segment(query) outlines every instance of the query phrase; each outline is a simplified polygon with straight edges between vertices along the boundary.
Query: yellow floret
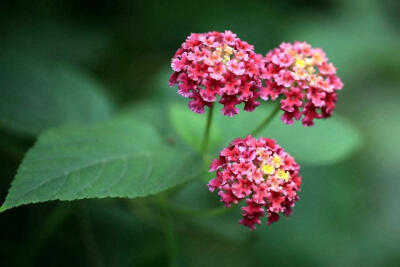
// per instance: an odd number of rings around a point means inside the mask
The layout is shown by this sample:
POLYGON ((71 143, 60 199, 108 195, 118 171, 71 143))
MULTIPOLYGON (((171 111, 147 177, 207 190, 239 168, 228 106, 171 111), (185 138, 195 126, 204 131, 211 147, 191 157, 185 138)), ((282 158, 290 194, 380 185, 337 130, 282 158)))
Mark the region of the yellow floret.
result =
POLYGON ((303 68, 305 67, 306 63, 303 59, 299 58, 296 60, 296 66, 303 68))
POLYGON ((280 167, 280 166, 282 163, 282 158, 279 156, 277 155, 273 157, 272 162, 275 166, 276 167, 280 167))
POLYGON ((225 46, 224 48, 224 52, 229 55, 232 55, 233 53, 234 48, 233 50, 233 48, 229 46, 225 46))
POLYGON ((261 167, 262 172, 265 174, 270 175, 274 173, 275 172, 275 168, 272 166, 268 164, 263 164, 261 167))
POLYGON ((288 181, 290 178, 290 176, 288 172, 281 169, 280 168, 277 172, 277 174, 276 174, 278 178, 283 180, 288 181))
POLYGON ((228 55, 224 55, 223 59, 223 63, 225 63, 229 61, 230 60, 230 56, 228 55))
POLYGON ((310 65, 307 69, 308 73, 312 74, 315 73, 315 68, 311 66, 310 65))
POLYGON ((217 54, 221 56, 222 52, 222 48, 221 47, 217 47, 215 51, 217 54))

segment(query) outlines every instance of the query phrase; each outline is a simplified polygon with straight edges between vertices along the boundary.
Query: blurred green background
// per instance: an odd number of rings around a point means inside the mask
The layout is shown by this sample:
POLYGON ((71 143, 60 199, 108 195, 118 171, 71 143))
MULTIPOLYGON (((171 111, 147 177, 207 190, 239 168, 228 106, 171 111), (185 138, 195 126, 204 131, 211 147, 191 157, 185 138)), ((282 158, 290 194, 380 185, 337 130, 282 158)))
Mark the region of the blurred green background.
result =
MULTIPOLYGON (((168 266, 170 260, 184 266, 400 266, 400 208, 399 204, 400 174, 400 4, 399 0, 225 1, 93 1, 5 1, 0 4, 0 82, 2 86, 0 104, 0 198, 2 202, 25 152, 31 147, 39 133, 48 127, 70 122, 84 123, 106 118, 111 115, 138 109, 142 102, 161 103, 168 99, 167 75, 171 57, 189 33, 229 29, 256 47, 256 52, 264 54, 283 41, 305 40, 315 47, 322 47, 335 65, 344 83, 335 113, 346 117, 362 133, 363 147, 350 157, 336 163, 319 166, 303 164, 301 171, 303 178, 302 190, 292 216, 268 227, 262 226, 252 232, 237 224, 238 209, 226 215, 207 218, 174 215, 173 221, 176 232, 172 237, 163 231, 163 226, 155 217, 158 211, 141 200, 133 204, 123 200, 92 200, 67 203, 52 202, 20 207, 0 214, 0 261, 3 266, 168 266), (7 88, 19 88, 11 100, 7 88), (84 111, 75 108, 77 102, 82 103, 84 111)), ((175 197, 175 201, 190 206, 219 205, 216 196, 208 193, 204 183, 192 182, 175 197)))

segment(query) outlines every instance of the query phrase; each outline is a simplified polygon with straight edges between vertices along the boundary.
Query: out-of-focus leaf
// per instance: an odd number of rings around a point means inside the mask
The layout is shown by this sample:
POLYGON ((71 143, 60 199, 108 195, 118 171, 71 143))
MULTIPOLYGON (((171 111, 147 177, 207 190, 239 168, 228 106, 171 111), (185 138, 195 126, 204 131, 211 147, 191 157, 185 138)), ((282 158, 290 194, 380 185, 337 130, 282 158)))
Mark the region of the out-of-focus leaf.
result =
POLYGON ((325 120, 317 121, 315 127, 304 127, 299 123, 287 128, 272 126, 268 129, 262 132, 267 134, 271 131, 271 136, 277 139, 280 144, 290 150, 292 154, 298 158, 301 162, 313 164, 334 164, 350 156, 355 152, 359 150, 362 144, 361 134, 350 122, 335 114, 332 118, 325 120))
MULTIPOLYGON (((204 133, 207 120, 207 114, 198 114, 193 112, 187 107, 183 108, 182 105, 177 104, 173 104, 169 107, 169 111, 170 121, 172 126, 181 137, 190 145, 199 151, 200 151, 203 140, 204 133)), ((221 135, 219 129, 217 125, 212 125, 209 142, 209 147, 211 148, 215 147, 218 143, 221 135)))
MULTIPOLYGON (((280 121, 278 116, 259 134, 262 136, 275 139, 290 153, 303 163, 314 164, 332 164, 344 159, 359 149, 362 143, 361 133, 349 122, 335 113, 332 117, 324 120, 317 120, 313 127, 305 127, 298 122, 291 126, 287 125, 280 121)), ((234 139, 239 137, 244 138, 263 121, 272 110, 266 106, 260 106, 253 112, 248 112, 241 110, 239 114, 233 117, 227 117, 222 115, 219 111, 215 109, 214 119, 212 127, 217 130, 212 135, 213 144, 211 148, 217 148, 221 149, 234 139)), ((172 119, 173 125, 177 131, 187 142, 193 146, 197 146, 201 141, 200 137, 203 132, 206 117, 192 113, 188 108, 182 105, 172 104, 170 108, 172 115, 176 115, 172 119), (185 120, 181 118, 185 116, 185 120)), ((214 106, 218 109, 219 105, 214 106)))
POLYGON ((41 135, 38 141, 27 154, 13 182, 1 211, 25 204, 41 202, 52 200, 71 200, 87 198, 122 197, 134 198, 155 194, 195 177, 199 174, 202 166, 199 158, 190 151, 177 149, 164 142, 154 128, 144 123, 126 119, 116 119, 111 121, 84 127, 65 127, 48 131, 41 135))
POLYGON ((133 119, 147 123, 149 122, 163 135, 167 135, 174 130, 172 130, 169 124, 168 117, 168 112, 165 106, 161 101, 155 100, 146 101, 134 102, 122 108, 118 113, 120 116, 133 118, 133 119))
POLYGON ((185 101, 187 103, 189 99, 183 97, 178 94, 178 90, 177 85, 170 87, 169 84, 169 79, 173 71, 169 63, 166 65, 161 67, 158 72, 154 77, 148 84, 149 89, 153 93, 153 97, 165 102, 178 101, 185 101))
MULTIPOLYGON (((292 125, 286 125, 280 119, 281 111, 259 135, 264 137, 273 138, 298 160, 302 163, 315 164, 333 164, 349 156, 360 148, 362 141, 361 135, 357 129, 349 122, 335 113, 332 117, 324 120, 316 120, 314 126, 310 127, 304 127, 299 121, 292 125)), ((253 112, 246 112, 242 111, 237 116, 232 118, 221 116, 217 119, 219 125, 224 131, 223 136, 227 143, 235 138, 246 136, 271 113, 271 109, 266 106, 260 106, 253 112)))
POLYGON ((64 124, 72 124, 93 122, 106 118, 110 115, 112 108, 109 100, 103 91, 102 85, 81 70, 72 66, 53 62, 37 61, 16 56, 8 55, 0 58, 0 126, 18 133, 26 135, 36 135, 47 128, 64 124))
POLYGON ((119 116, 133 119, 137 121, 148 123, 150 122, 156 129, 166 142, 177 147, 179 146, 181 150, 182 149, 187 149, 188 147, 187 143, 178 135, 171 125, 168 116, 168 110, 165 103, 161 101, 153 100, 151 101, 147 101, 135 102, 125 107, 119 112, 119 116))

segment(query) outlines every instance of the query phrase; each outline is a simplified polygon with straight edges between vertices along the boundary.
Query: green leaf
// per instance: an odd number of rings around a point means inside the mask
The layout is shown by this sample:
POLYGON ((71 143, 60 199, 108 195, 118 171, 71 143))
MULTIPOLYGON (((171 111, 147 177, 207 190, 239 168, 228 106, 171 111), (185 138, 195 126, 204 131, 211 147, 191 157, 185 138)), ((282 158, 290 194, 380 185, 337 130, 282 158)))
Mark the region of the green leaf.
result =
POLYGON ((92 78, 80 70, 72 66, 53 62, 37 61, 12 55, 7 55, 0 58, 0 103, 0 126, 23 135, 36 135, 46 129, 55 126, 63 124, 72 124, 94 122, 108 117, 111 112, 111 105, 100 84, 92 78))
MULTIPOLYGON (((281 111, 271 122, 260 134, 262 136, 276 139, 278 143, 301 163, 326 165, 327 164, 333 164, 348 157, 359 149, 362 144, 362 137, 359 131, 348 121, 336 113, 330 118, 323 120, 317 120, 313 127, 304 127, 299 121, 292 125, 287 125, 280 121, 281 111)), ((274 104, 266 104, 259 107, 253 112, 246 112, 241 109, 239 114, 233 117, 224 116, 215 109, 214 119, 212 127, 217 129, 212 136, 214 143, 213 148, 221 149, 229 144, 233 139, 246 137, 253 130, 273 111, 270 107, 274 104), (222 140, 222 143, 217 141, 222 140)), ((179 134, 190 144, 195 145, 203 131, 205 116, 194 114, 185 105, 171 104, 170 111, 173 125, 179 134), (198 116, 203 120, 200 125, 198 116)))
MULTIPOLYGON (((269 125, 261 131, 260 136, 276 139, 281 146, 301 163, 326 165, 333 164, 346 158, 361 148, 362 142, 361 134, 349 121, 337 114, 333 114, 331 118, 315 121, 315 125, 311 127, 305 127, 299 122, 295 122, 294 125, 286 125, 279 119, 283 112, 279 112, 269 125)), ((268 103, 259 107, 253 112, 245 112, 241 111, 239 115, 232 118, 220 116, 217 120, 219 124, 224 131, 224 136, 229 142, 233 139, 239 137, 245 137, 272 112, 271 106, 275 104, 268 103)))
POLYGON ((362 146, 363 141, 360 132, 347 120, 335 114, 332 118, 324 120, 317 121, 315 127, 305 127, 299 123, 284 129, 283 127, 276 127, 278 120, 275 120, 275 124, 272 124, 270 128, 263 131, 266 135, 271 131, 271 136, 276 139, 284 147, 291 151, 292 155, 298 158, 300 162, 312 164, 328 165, 333 164, 346 159, 359 150, 362 146))
POLYGON ((12 184, 2 210, 30 203, 42 202, 52 200, 71 200, 89 198, 120 197, 134 198, 155 194, 195 177, 201 172, 202 163, 200 158, 187 149, 181 150, 167 144, 150 125, 130 119, 119 119, 83 127, 64 127, 47 131, 39 137, 38 141, 25 157, 12 184))
MULTIPOLYGON (((188 107, 184 107, 178 104, 173 104, 169 106, 169 111, 170 121, 172 126, 181 137, 190 145, 197 150, 200 151, 206 123, 207 119, 207 114, 198 114, 191 111, 188 107)), ((217 125, 212 125, 211 131, 210 133, 209 148, 214 148, 220 141, 221 134, 219 129, 217 125)), ((208 108, 206 111, 208 112, 208 108)))
POLYGON ((139 121, 147 123, 151 122, 153 126, 157 128, 162 135, 167 135, 174 130, 170 126, 168 119, 167 110, 163 102, 152 99, 144 101, 137 102, 133 102, 119 110, 118 115, 120 116, 129 117, 139 121))

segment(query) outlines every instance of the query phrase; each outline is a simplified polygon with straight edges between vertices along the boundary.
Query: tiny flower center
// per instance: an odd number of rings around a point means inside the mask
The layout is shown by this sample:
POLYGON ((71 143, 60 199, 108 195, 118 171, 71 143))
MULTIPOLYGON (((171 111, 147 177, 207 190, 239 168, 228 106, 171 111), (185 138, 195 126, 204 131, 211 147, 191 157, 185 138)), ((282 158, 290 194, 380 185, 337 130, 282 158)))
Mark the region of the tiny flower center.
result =
POLYGON ((273 157, 272 162, 276 168, 279 168, 282 163, 282 158, 279 156, 277 155, 273 157))
POLYGON ((304 60, 300 58, 299 57, 296 61, 296 66, 302 68, 304 68, 306 64, 305 60, 304 60))
POLYGON ((290 176, 288 172, 281 169, 279 169, 276 174, 276 175, 279 179, 284 180, 287 182, 290 178, 290 176))
POLYGON ((264 174, 270 175, 274 173, 275 172, 275 168, 271 165, 267 164, 262 164, 261 169, 264 174))
POLYGON ((311 74, 315 73, 316 70, 315 69, 313 66, 309 66, 308 68, 307 66, 307 70, 309 74, 311 74))
POLYGON ((231 60, 235 52, 234 48, 230 47, 230 46, 225 44, 224 46, 220 46, 216 48, 214 53, 217 55, 224 64, 231 60))

